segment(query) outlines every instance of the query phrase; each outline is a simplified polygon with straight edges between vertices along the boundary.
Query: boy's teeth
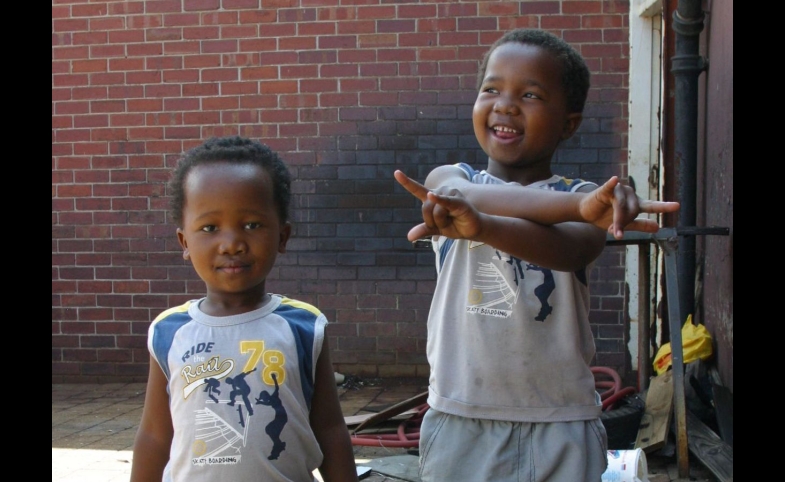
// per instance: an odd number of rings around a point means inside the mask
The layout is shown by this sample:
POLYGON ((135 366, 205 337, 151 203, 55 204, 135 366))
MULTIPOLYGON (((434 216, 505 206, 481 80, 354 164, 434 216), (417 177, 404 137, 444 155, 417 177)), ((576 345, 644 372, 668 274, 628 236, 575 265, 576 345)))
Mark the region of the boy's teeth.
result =
POLYGON ((498 126, 494 127, 494 130, 502 132, 513 133, 517 133, 517 131, 513 129, 507 127, 501 126, 498 126))

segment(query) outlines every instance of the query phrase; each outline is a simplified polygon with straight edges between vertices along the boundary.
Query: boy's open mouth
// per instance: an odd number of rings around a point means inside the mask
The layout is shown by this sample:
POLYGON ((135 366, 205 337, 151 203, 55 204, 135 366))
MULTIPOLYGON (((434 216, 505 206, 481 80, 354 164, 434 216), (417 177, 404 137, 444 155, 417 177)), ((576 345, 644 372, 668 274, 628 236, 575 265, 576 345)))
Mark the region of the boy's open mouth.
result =
POLYGON ((491 128, 492 131, 496 137, 504 140, 511 139, 518 137, 523 134, 517 130, 507 126, 496 125, 491 128))

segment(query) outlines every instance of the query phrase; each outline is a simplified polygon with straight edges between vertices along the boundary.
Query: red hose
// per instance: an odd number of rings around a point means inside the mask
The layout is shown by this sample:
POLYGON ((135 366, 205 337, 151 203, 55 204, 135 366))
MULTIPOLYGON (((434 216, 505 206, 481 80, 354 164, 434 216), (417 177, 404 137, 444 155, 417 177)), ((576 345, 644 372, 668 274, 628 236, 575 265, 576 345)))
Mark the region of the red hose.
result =
POLYGON ((417 407, 417 413, 408 419, 401 422, 398 426, 395 434, 351 434, 352 445, 359 446, 369 446, 399 448, 414 448, 419 446, 419 442, 420 424, 425 412, 430 408, 426 403, 417 407))
MULTIPOLYGON (((395 433, 381 434, 351 434, 352 446, 367 446, 397 448, 415 448, 419 446, 420 424, 425 413, 429 408, 427 403, 417 407, 417 413, 399 424, 395 433)), ((623 398, 636 392, 633 387, 622 388, 621 378, 616 371, 608 367, 590 367, 595 377, 595 386, 601 398, 603 411, 611 410, 616 403, 623 398), (607 376, 612 380, 599 380, 600 376, 607 376)))
POLYGON ((631 387, 626 387, 606 398, 602 403, 602 410, 604 411, 611 410, 616 402, 624 398, 629 395, 636 393, 635 388, 631 387))

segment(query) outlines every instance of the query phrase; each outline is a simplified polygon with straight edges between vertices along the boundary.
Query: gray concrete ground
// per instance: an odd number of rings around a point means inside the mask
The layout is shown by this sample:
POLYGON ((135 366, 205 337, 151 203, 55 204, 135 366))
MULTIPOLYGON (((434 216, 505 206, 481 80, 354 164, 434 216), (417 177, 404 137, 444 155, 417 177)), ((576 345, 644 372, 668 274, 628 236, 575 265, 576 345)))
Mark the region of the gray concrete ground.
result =
MULTIPOLYGON (((134 436, 140 419, 144 401, 145 383, 129 383, 125 384, 52 384, 52 482, 116 482, 129 480, 134 436)), ((338 388, 344 416, 374 413, 416 395, 426 389, 422 381, 388 380, 361 380, 338 388)), ((408 452, 412 449, 355 446, 355 460, 359 466, 370 466, 372 470, 364 480, 368 482, 419 482, 416 476, 416 457, 408 452)), ((675 457, 648 456, 648 482, 688 481, 693 482, 716 482, 709 472, 691 459, 689 479, 679 479, 675 457)))

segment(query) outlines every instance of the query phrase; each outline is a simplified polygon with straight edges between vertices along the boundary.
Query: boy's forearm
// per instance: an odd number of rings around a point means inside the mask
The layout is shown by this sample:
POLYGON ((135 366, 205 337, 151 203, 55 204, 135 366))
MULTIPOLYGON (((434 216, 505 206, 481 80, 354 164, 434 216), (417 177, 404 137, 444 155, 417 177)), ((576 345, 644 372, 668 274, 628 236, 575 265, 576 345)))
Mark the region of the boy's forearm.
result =
POLYGON ((342 413, 336 387, 334 371, 330 358, 329 338, 325 337, 321 352, 316 363, 315 386, 310 417, 311 427, 323 453, 324 457, 322 464, 318 469, 326 482, 357 481, 357 475, 352 446, 349 432, 342 413))
POLYGON ((348 482, 357 480, 357 473, 352 446, 348 434, 348 429, 344 422, 339 426, 335 426, 326 428, 319 434, 320 444, 323 450, 324 457, 322 465, 318 468, 325 482, 348 482))
POLYGON ((562 223, 552 226, 543 225, 526 220, 516 218, 483 214, 480 234, 472 240, 485 243, 511 255, 543 267, 559 271, 573 271, 583 268, 596 259, 603 250, 605 243, 605 234, 597 228, 584 223, 562 223))
POLYGON ((169 459, 171 444, 173 436, 173 427, 168 402, 168 395, 166 389, 166 377, 155 359, 151 355, 150 359, 148 379, 145 397, 145 402, 139 427, 134 440, 131 482, 148 482, 153 481, 160 482, 165 466, 169 459))
POLYGON ((164 469, 169 457, 169 444, 160 443, 154 435, 147 435, 145 432, 141 431, 137 433, 134 446, 130 482, 146 482, 161 481, 164 469))
POLYGON ((452 189, 457 189, 478 211, 488 214, 524 219, 546 225, 551 225, 564 222, 584 221, 579 210, 579 202, 586 193, 572 193, 552 191, 515 185, 489 184, 476 184, 467 179, 460 168, 453 166, 441 166, 430 173, 425 183, 425 187, 439 193, 448 193, 452 189))
POLYGON ((523 219, 546 225, 552 225, 565 222, 583 222, 578 209, 580 199, 587 194, 581 193, 571 193, 545 190, 520 186, 468 184, 459 188, 467 199, 471 203, 481 212, 501 216, 523 219))
MULTIPOLYGON (((311 423, 314 434, 322 450, 324 458, 319 470, 325 482, 346 482, 358 480, 352 445, 348 429, 340 409, 337 398, 332 396, 327 400, 322 396, 320 401, 315 398, 311 416, 311 423)), ((334 386, 334 374, 331 380, 334 386)))

